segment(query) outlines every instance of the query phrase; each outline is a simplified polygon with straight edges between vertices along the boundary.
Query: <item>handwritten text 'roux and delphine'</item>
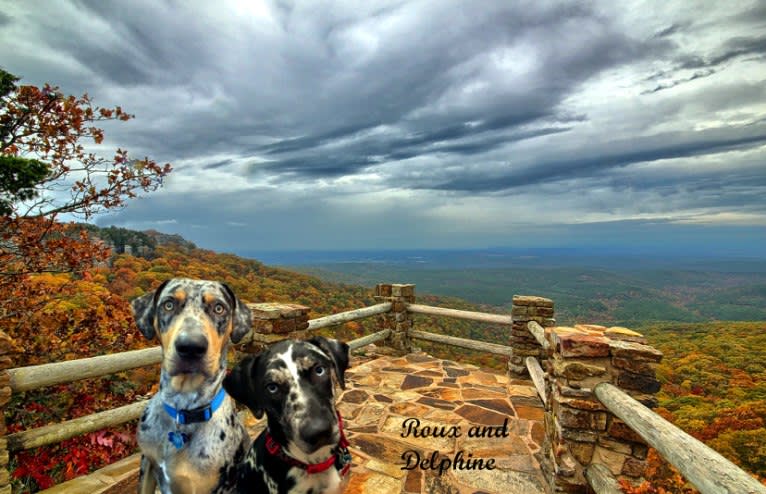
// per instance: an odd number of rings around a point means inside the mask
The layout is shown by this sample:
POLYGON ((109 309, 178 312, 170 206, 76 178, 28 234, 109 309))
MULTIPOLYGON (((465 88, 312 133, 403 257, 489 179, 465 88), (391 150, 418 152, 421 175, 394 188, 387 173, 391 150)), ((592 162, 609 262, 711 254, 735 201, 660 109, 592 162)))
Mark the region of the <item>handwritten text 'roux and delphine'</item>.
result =
MULTIPOLYGON (((460 450, 451 457, 442 455, 438 451, 434 451, 429 455, 423 455, 415 449, 407 449, 401 456, 405 463, 401 470, 413 470, 417 468, 424 470, 437 470, 440 476, 448 470, 495 470, 495 458, 474 458, 472 453, 460 450)), ((459 425, 444 426, 440 425, 421 425, 421 421, 416 418, 408 418, 403 421, 401 437, 428 438, 454 438, 461 437, 463 433, 459 425)), ((502 425, 473 425, 466 431, 466 436, 470 438, 507 438, 510 434, 508 427, 509 419, 506 417, 502 425)))

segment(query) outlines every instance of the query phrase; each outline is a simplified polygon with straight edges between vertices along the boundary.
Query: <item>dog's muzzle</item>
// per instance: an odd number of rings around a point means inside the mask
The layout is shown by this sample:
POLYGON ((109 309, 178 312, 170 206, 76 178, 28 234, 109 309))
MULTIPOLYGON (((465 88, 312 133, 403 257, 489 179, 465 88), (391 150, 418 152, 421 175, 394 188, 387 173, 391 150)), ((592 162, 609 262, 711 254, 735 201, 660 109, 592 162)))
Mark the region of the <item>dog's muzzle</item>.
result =
POLYGON ((324 446, 330 445, 336 442, 333 432, 333 428, 335 421, 329 421, 319 417, 310 417, 304 421, 299 430, 299 436, 305 444, 311 448, 311 453, 324 446))
POLYGON ((340 437, 334 452, 324 461, 314 464, 306 464, 286 454, 281 445, 274 440, 268 429, 264 432, 265 438, 265 447, 268 453, 280 459, 287 464, 303 469, 309 474, 320 473, 334 466, 339 472, 341 476, 345 476, 348 472, 351 466, 351 455, 349 451, 349 443, 344 432, 343 421, 339 412, 336 412, 337 416, 338 429, 340 437))

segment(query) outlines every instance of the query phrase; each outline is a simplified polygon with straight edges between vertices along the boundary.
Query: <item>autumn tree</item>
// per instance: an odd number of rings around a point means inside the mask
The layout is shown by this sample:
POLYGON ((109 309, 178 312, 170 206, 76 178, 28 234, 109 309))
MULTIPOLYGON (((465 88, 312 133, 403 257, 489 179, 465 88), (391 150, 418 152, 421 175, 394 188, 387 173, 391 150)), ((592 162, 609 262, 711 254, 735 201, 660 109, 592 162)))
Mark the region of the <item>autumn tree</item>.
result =
POLYGON ((170 164, 160 165, 148 158, 138 160, 130 159, 127 151, 118 148, 112 157, 104 157, 88 150, 87 145, 103 143, 104 131, 97 126, 98 122, 130 120, 133 116, 120 107, 106 108, 95 106, 87 94, 80 97, 63 95, 55 86, 17 85, 18 78, 0 68, 0 328, 7 329, 34 308, 25 305, 24 300, 40 299, 29 294, 35 284, 28 283, 29 276, 44 273, 79 273, 108 256, 107 249, 72 220, 77 219, 87 220, 97 213, 122 207, 126 201, 143 191, 152 191, 161 185, 163 177, 170 172, 170 164))

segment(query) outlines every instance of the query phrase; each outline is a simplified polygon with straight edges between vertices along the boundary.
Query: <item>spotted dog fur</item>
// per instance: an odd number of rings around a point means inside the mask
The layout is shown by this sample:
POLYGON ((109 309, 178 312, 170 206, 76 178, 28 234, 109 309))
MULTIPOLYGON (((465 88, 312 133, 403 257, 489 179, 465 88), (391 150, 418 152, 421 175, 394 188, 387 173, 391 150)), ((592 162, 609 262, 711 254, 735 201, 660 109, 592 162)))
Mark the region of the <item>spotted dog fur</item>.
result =
POLYGON ((200 494, 233 492, 236 478, 236 467, 248 449, 250 440, 236 413, 234 401, 228 396, 208 421, 178 425, 162 406, 164 402, 178 410, 191 410, 209 405, 222 386, 226 370, 226 357, 229 341, 237 342, 251 329, 251 313, 226 284, 211 281, 183 279, 173 279, 163 283, 153 292, 134 300, 132 305, 137 326, 148 339, 159 338, 163 352, 159 390, 150 400, 140 420, 137 436, 142 454, 139 487, 140 494, 154 494, 156 485, 165 494, 200 494), (179 449, 168 440, 170 431, 179 431, 188 435, 189 441, 179 449))
POLYGON ((245 357, 224 381, 224 387, 233 398, 249 407, 257 419, 267 414, 268 428, 255 441, 241 465, 238 477, 238 493, 298 494, 332 494, 342 492, 349 478, 340 474, 342 466, 337 458, 334 466, 320 473, 310 473, 269 453, 266 448, 266 436, 267 430, 288 456, 305 464, 321 463, 337 453, 341 435, 335 405, 335 385, 345 389, 344 375, 349 363, 349 345, 333 339, 316 337, 305 341, 288 340, 275 344, 259 355, 245 357))

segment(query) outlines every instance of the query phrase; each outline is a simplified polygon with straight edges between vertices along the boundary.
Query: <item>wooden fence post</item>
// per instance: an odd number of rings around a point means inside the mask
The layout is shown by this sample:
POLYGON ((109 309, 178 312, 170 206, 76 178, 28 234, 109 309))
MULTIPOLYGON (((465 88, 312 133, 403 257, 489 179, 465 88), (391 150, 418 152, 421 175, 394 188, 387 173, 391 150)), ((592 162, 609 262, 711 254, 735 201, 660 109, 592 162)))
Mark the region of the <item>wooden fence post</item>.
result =
POLYGON ((12 367, 13 363, 11 356, 16 350, 13 340, 5 333, 0 330, 0 494, 11 494, 8 445, 6 437, 7 430, 5 420, 4 409, 10 400, 12 391, 10 385, 10 377, 7 370, 12 367))

